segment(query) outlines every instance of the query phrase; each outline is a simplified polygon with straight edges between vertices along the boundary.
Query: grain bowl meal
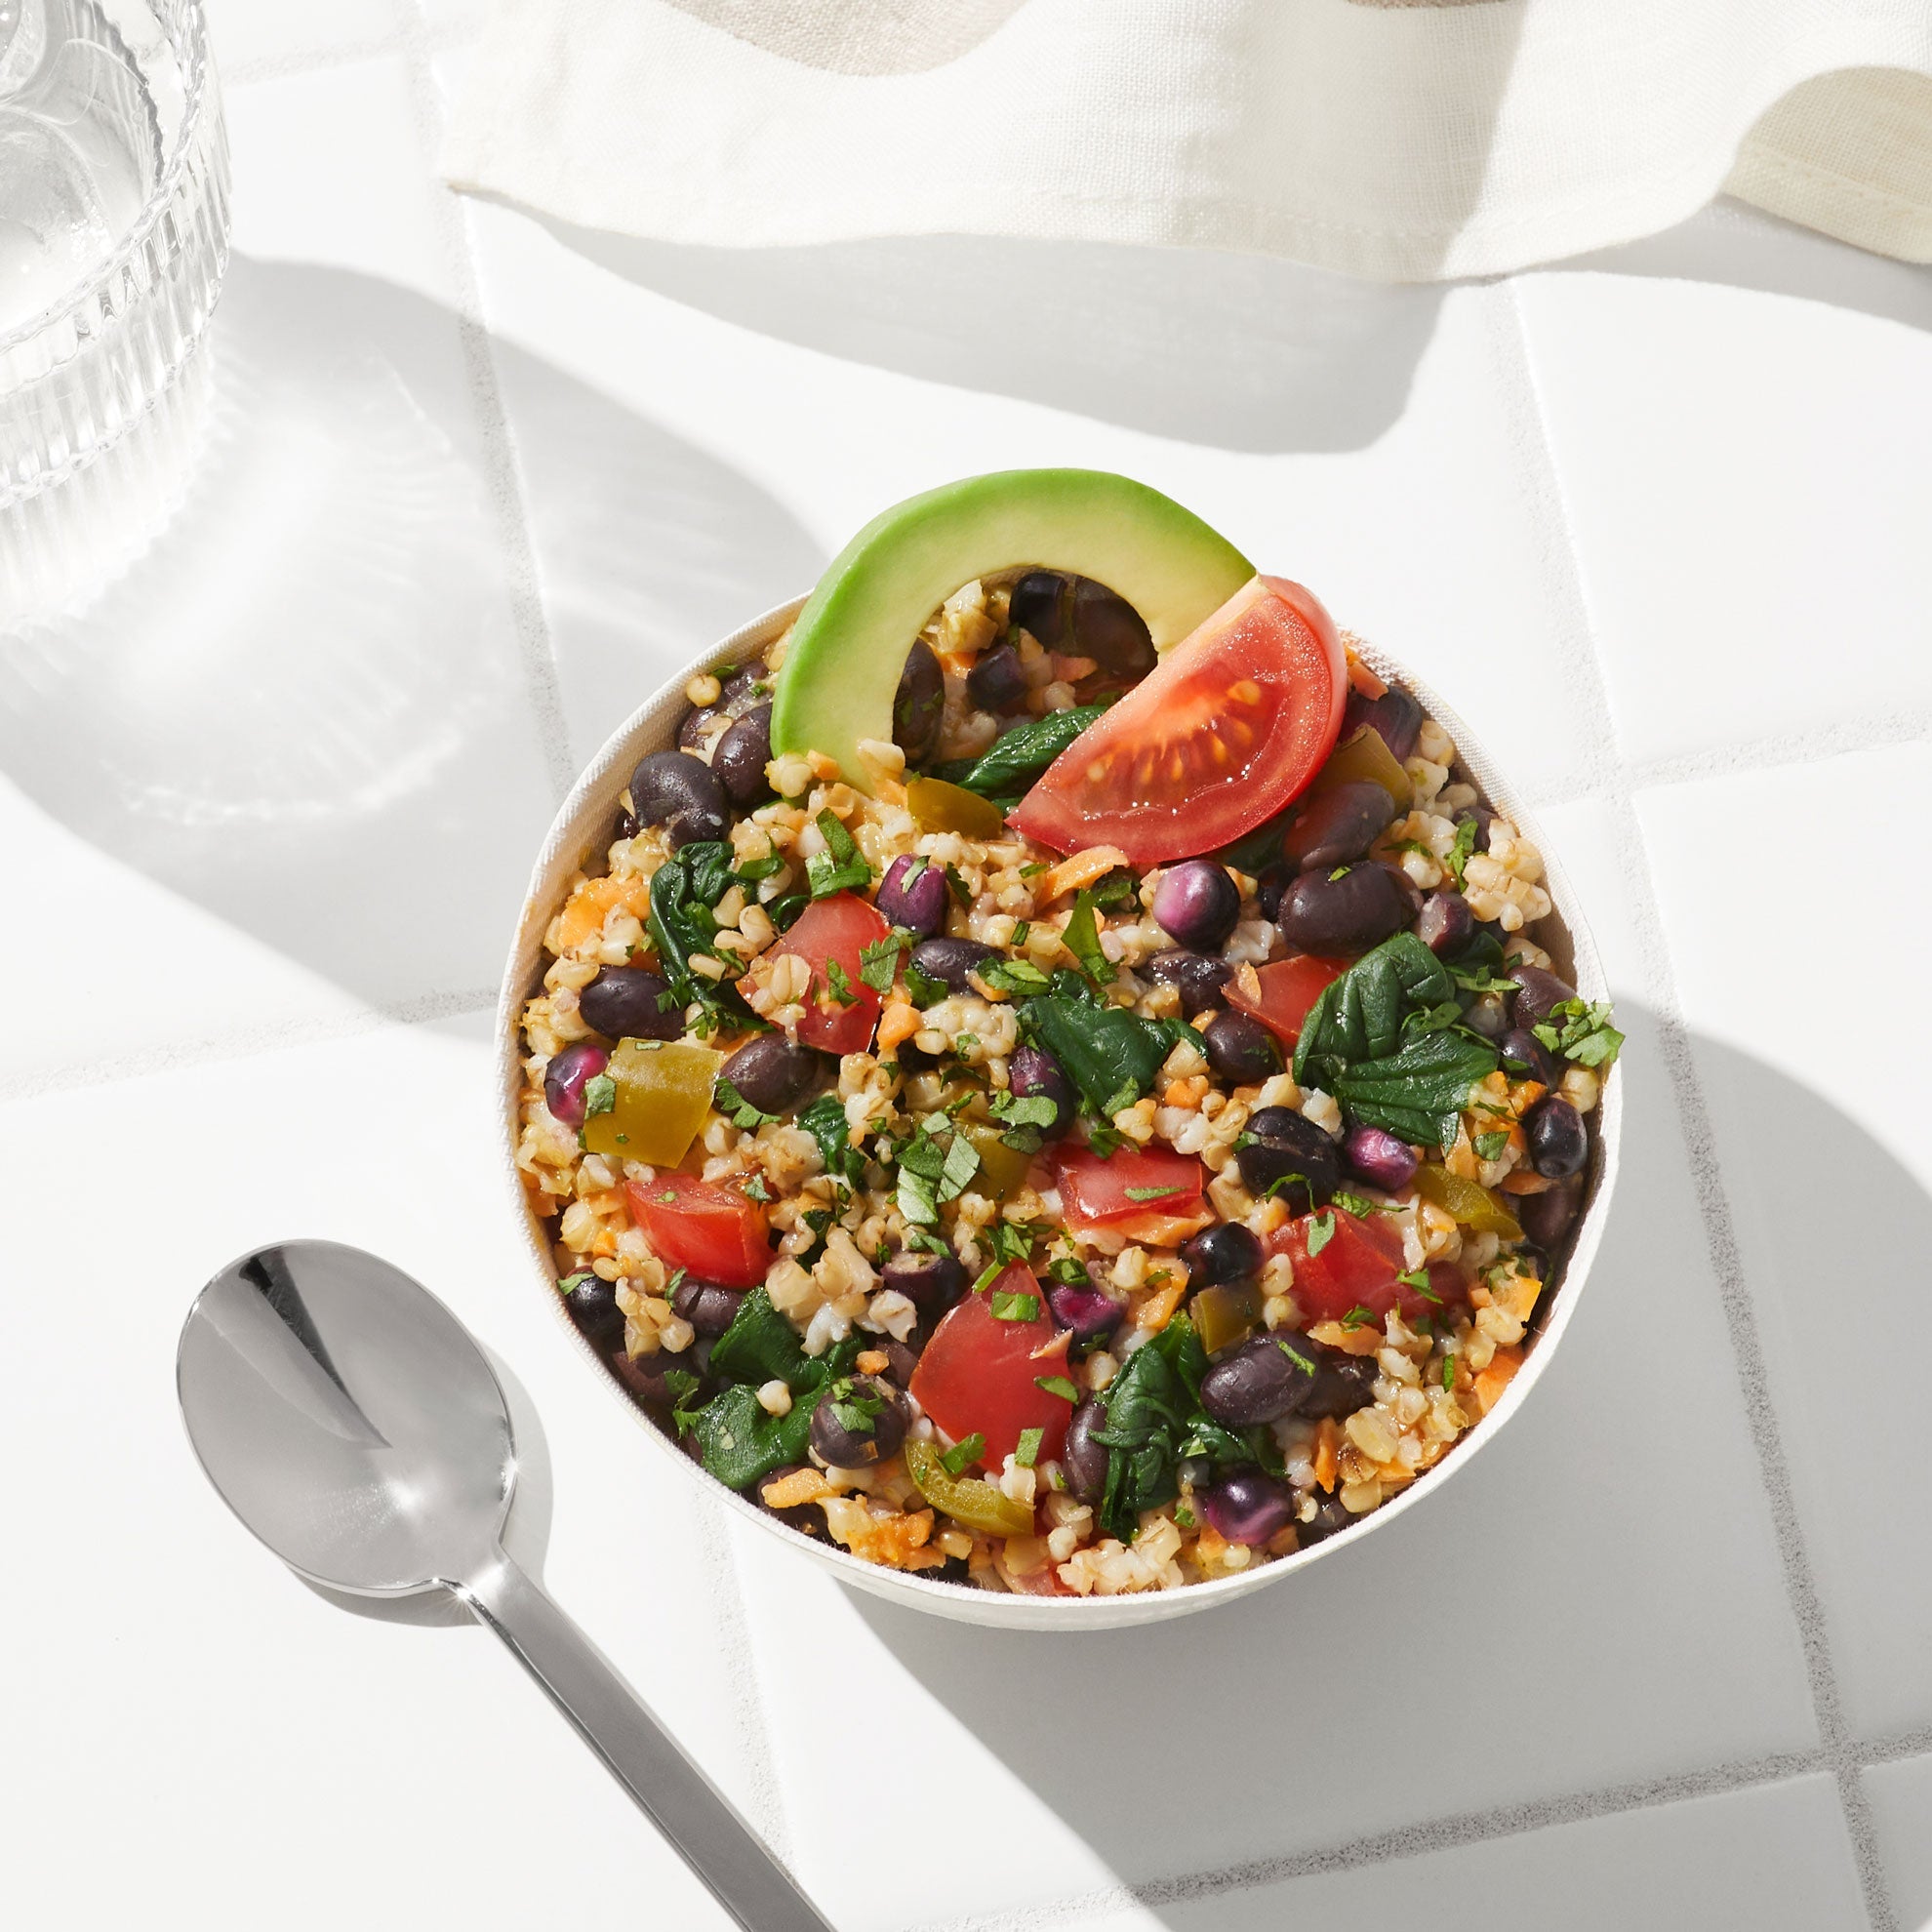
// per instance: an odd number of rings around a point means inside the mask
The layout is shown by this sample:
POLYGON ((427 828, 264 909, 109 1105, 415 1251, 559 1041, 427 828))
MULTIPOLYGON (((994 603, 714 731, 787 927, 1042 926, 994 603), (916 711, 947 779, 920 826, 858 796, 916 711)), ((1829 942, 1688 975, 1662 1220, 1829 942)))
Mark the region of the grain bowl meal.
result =
POLYGON ((676 742, 614 780, 599 841, 545 911, 542 981, 522 1002, 516 1167, 550 1241, 567 1313, 639 1405, 714 1477, 795 1530, 876 1564, 985 1591, 1081 1596, 1170 1590, 1271 1564, 1348 1528, 1434 1472, 1495 1407, 1537 1338, 1596 1163, 1598 1105, 1622 1041, 1608 1010, 1558 977, 1540 852, 1475 784, 1445 728, 1349 648, 1310 591, 1256 569, 1199 519, 1141 484, 1090 471, 1019 471, 968 480, 898 506, 861 533, 764 654, 694 676, 676 742))

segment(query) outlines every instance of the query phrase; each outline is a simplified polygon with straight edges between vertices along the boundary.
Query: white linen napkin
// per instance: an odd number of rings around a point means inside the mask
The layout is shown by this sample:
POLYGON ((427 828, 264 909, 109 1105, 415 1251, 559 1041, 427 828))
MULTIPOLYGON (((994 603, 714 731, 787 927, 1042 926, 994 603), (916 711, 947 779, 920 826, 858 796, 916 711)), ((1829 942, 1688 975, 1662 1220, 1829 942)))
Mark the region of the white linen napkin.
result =
POLYGON ((1273 253, 1361 276, 1411 281, 1502 271, 1647 234, 1682 220, 1726 185, 1776 212, 1908 260, 1932 260, 1932 6, 1912 0, 502 0, 473 60, 442 157, 451 181, 581 225, 662 241, 743 247, 946 232, 1183 245, 1273 253))

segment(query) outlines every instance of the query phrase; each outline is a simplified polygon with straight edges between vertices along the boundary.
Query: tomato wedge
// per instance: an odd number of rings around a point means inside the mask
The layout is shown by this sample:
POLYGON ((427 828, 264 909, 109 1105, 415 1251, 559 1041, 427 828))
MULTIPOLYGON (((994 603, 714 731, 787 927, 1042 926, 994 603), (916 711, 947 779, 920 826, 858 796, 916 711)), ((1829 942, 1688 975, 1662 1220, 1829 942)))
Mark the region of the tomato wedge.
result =
POLYGON ((1041 1429, 1038 1462, 1059 1457, 1073 1405, 1063 1396, 1038 1387, 1040 1379, 1066 1376, 1070 1336, 1046 1314, 1046 1298, 1030 1268, 1017 1262, 1003 1270, 986 1291, 966 1295, 940 1322, 919 1358, 909 1386, 910 1393, 940 1429, 957 1443, 977 1432, 986 1437, 982 1461, 988 1471, 998 1471, 1026 1429, 1041 1429), (994 1296, 1030 1295, 1041 1312, 1027 1320, 1003 1319, 993 1313, 994 1296))
MULTIPOLYGON (((883 1003, 881 994, 862 982, 862 950, 890 935, 890 925, 871 904, 850 893, 839 893, 807 906, 768 957, 791 954, 805 958, 812 968, 812 976, 796 1036, 801 1043, 836 1054, 863 1052, 870 1043, 883 1003), (834 960, 842 971, 849 1004, 831 991, 826 977, 826 964, 834 960)), ((748 992, 753 983, 748 978, 740 982, 740 990, 748 992)))
POLYGON ((1200 1209, 1206 1173, 1199 1159, 1157 1147, 1139 1148, 1123 1147, 1106 1157, 1081 1145, 1056 1146, 1049 1158, 1062 1201, 1063 1217, 1070 1228, 1119 1227, 1123 1222, 1145 1218, 1187 1219, 1200 1209))
POLYGON ((1242 974, 1231 975, 1225 989, 1228 1004, 1256 1018, 1290 1048, 1298 1041, 1300 1030, 1324 988, 1347 970, 1348 962, 1308 954, 1262 966, 1257 970, 1260 997, 1252 998, 1241 989, 1242 974))
POLYGON ((1359 1217, 1336 1207, 1296 1219, 1267 1239, 1270 1250, 1287 1253, 1293 1265, 1293 1295, 1308 1322, 1344 1321, 1353 1309, 1363 1309, 1379 1323, 1398 1304, 1405 1320, 1440 1313, 1447 1303, 1467 1301, 1467 1281, 1454 1264, 1430 1264, 1427 1290, 1399 1278, 1405 1270, 1402 1238, 1384 1216, 1359 1217), (1315 1236, 1313 1253, 1309 1251, 1313 1230, 1325 1226, 1333 1215, 1333 1231, 1325 1241, 1315 1236))
POLYGON ((765 1209, 739 1193, 674 1171, 664 1171, 652 1182, 625 1181, 624 1188, 633 1221, 645 1236, 654 1255, 668 1268, 687 1269, 693 1276, 727 1287, 747 1288, 762 1282, 771 1259, 765 1209))
POLYGON ((1138 867, 1225 846, 1279 811, 1309 783, 1337 742, 1348 686, 1344 653, 1334 624, 1310 591, 1286 580, 1259 576, 1166 654, 1147 677, 1075 740, 1036 783, 1007 823, 1026 835, 1065 853, 1110 843, 1138 867))

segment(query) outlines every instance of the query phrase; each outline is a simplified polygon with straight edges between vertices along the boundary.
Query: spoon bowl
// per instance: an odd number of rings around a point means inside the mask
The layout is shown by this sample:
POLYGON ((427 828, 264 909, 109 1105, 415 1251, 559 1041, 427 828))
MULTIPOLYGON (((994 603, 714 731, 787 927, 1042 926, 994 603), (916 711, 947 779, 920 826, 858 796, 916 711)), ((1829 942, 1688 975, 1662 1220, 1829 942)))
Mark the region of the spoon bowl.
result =
POLYGON ((476 1569, 497 1545, 515 1480, 514 1439, 503 1391, 480 1348, 444 1305, 397 1268, 364 1251, 328 1242, 297 1241, 264 1248, 233 1262, 207 1284, 190 1310, 178 1352, 178 1389, 190 1439, 208 1478, 245 1525, 288 1565, 315 1583, 353 1594, 397 1595, 456 1585, 476 1569))
POLYGON ((516 1473, 513 1434, 503 1393, 482 1350, 447 1307, 399 1268, 353 1247, 313 1240, 279 1243, 241 1257, 210 1280, 190 1308, 178 1348, 178 1389, 189 1438, 207 1475, 245 1527, 301 1576, 340 1591, 388 1597, 446 1588, 501 1638, 738 1922, 758 1932, 828 1932, 826 1924, 745 1823, 658 1723, 629 1685, 500 1543, 516 1473))

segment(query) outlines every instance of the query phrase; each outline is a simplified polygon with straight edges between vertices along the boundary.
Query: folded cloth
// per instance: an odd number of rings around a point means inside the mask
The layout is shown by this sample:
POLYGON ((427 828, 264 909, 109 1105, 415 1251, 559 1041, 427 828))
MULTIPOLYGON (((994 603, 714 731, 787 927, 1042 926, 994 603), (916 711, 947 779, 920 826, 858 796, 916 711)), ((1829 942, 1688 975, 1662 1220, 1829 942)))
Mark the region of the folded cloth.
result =
POLYGON ((1263 251, 1375 279, 1420 280, 1497 272, 1651 233, 1683 219, 1725 186, 1783 215, 1912 261, 1932 252, 1932 7, 1911 0, 502 0, 472 61, 442 157, 450 181, 567 221, 642 238, 738 248, 942 231, 1263 251))

